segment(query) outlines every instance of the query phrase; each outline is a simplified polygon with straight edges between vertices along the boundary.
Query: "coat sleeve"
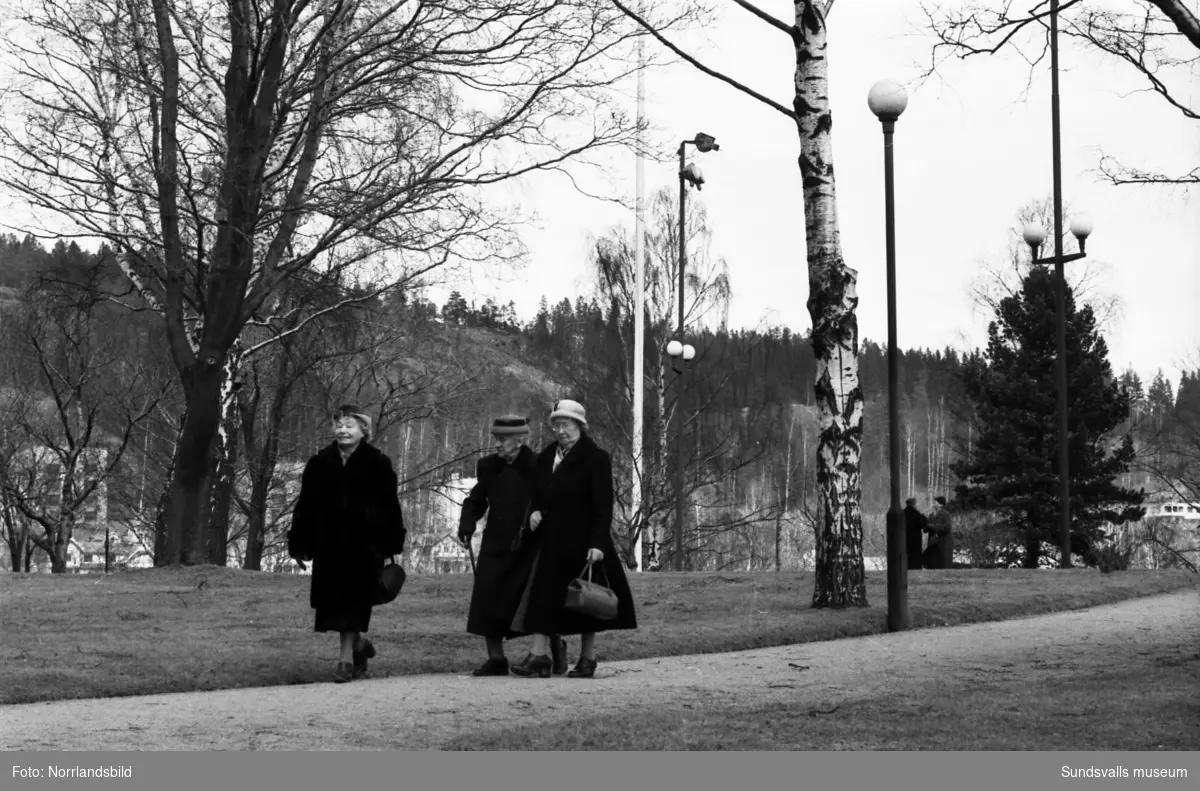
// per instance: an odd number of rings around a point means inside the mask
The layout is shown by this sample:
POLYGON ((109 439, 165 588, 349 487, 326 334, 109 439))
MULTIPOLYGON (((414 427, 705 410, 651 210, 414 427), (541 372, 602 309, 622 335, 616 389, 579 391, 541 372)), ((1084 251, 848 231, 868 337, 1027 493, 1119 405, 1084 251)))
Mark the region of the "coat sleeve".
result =
POLYGON ((385 557, 400 554, 404 551, 407 532, 404 524, 401 507, 398 496, 398 479, 390 458, 385 455, 382 459, 380 474, 380 521, 379 530, 380 550, 385 557))
POLYGON ((592 465, 591 486, 591 495, 593 511, 590 529, 589 548, 602 549, 611 543, 611 524, 613 516, 613 489, 611 459, 608 453, 601 451, 592 465))
POLYGON ((544 510, 545 504, 545 493, 542 488, 541 465, 541 453, 535 457, 533 470, 531 474, 529 511, 531 515, 535 512, 540 512, 544 510))
POLYGON ((475 532, 478 521, 483 518, 487 511, 488 507, 485 478, 488 474, 484 461, 480 460, 476 466, 476 483, 471 489, 462 505, 458 530, 459 535, 472 536, 475 532))
POLYGON ((309 460, 303 471, 300 492, 293 509, 290 528, 287 533, 287 548, 289 556, 297 560, 314 557, 315 547, 314 525, 316 521, 313 511, 318 495, 315 491, 317 478, 315 458, 309 460))

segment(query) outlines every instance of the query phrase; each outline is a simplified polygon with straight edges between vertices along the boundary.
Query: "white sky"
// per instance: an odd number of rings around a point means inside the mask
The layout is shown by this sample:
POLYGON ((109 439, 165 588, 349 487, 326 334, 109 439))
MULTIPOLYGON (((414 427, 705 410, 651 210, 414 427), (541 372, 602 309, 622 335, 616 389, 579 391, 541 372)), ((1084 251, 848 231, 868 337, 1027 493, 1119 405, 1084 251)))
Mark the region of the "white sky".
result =
MULTIPOLYGON (((928 62, 931 44, 916 0, 837 0, 830 21, 830 63, 836 184, 845 259, 858 273, 860 338, 886 342, 886 305, 882 133, 865 100, 872 83, 888 77, 909 86, 909 102, 896 130, 898 337, 901 348, 965 348, 986 343, 987 316, 974 308, 969 289, 984 260, 1006 257, 1020 206, 1052 194, 1049 58, 1034 70, 1013 54, 953 61, 922 86, 914 82, 928 62)), ((1115 370, 1131 365, 1147 383, 1159 367, 1177 384, 1180 368, 1200 365, 1200 227, 1197 198, 1171 189, 1104 185, 1095 172, 1101 150, 1131 165, 1184 173, 1200 161, 1200 129, 1157 97, 1129 92, 1144 87, 1130 71, 1060 37, 1063 201, 1092 215, 1095 227, 1087 251, 1104 274, 1098 288, 1121 299, 1121 315, 1106 331, 1115 370)), ((679 141, 702 131, 717 137, 721 151, 698 156, 707 184, 688 198, 704 200, 714 232, 713 254, 727 258, 732 278, 731 327, 782 324, 801 334, 809 328, 797 131, 784 116, 684 63, 647 75, 647 116, 679 141)), ((532 255, 525 269, 489 283, 481 278, 460 289, 470 299, 513 300, 522 317, 532 317, 543 294, 550 303, 584 292, 589 236, 623 223, 632 232, 633 212, 579 195, 564 178, 542 177, 524 187, 524 199, 542 221, 525 236, 532 255)), ((720 21, 703 35, 674 39, 703 62, 789 106, 794 56, 787 37, 726 0, 720 21)), ((646 194, 677 184, 675 163, 646 163, 646 194)), ((630 200, 635 192, 634 157, 614 159, 614 170, 630 200)), ((759 7, 787 21, 793 12, 791 0, 762 0, 759 7)), ((1191 99, 1195 107, 1200 89, 1194 80, 1191 99)))

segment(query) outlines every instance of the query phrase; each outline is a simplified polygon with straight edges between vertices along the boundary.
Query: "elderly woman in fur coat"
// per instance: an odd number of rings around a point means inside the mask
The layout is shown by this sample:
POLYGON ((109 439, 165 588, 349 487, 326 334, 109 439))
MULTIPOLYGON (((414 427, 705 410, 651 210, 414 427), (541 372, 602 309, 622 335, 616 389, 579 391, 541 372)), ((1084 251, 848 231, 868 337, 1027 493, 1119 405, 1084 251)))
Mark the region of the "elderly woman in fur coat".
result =
POLYGON ((333 417, 334 442, 309 459, 303 473, 301 488, 288 533, 288 553, 297 560, 312 562, 310 605, 315 611, 315 632, 338 632, 341 650, 333 681, 341 683, 366 676, 368 660, 377 654, 372 643, 365 637, 376 598, 378 579, 386 559, 403 553, 406 534, 397 492, 397 477, 390 458, 370 444, 372 419, 355 406, 345 404, 333 417))
POLYGON ((637 629, 633 597, 610 531, 613 513, 613 482, 610 456, 588 436, 585 409, 579 402, 564 399, 557 402, 549 420, 557 441, 541 451, 536 462, 530 524, 538 550, 532 574, 513 624, 514 631, 534 634, 534 644, 529 658, 511 669, 517 675, 550 678, 553 666, 550 651, 550 635, 581 635, 580 655, 575 667, 566 674, 571 678, 593 678, 597 665, 594 635, 600 631, 637 629), (594 566, 593 580, 611 588, 619 600, 616 618, 604 621, 565 609, 568 584, 580 576, 589 563, 594 566))

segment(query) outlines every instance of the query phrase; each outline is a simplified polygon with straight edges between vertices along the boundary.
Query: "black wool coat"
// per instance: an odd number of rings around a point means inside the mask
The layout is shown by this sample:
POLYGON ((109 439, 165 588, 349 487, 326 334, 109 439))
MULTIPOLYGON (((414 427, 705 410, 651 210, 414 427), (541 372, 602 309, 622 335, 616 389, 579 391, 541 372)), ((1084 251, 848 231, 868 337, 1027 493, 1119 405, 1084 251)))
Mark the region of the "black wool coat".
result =
POLYGON ((921 512, 914 507, 906 506, 903 512, 905 517, 906 531, 906 552, 909 569, 920 569, 922 565, 922 550, 924 531, 927 526, 927 519, 921 512))
POLYGON ((550 444, 538 455, 532 510, 541 512, 543 519, 534 535, 539 554, 530 586, 530 596, 523 624, 527 632, 549 634, 575 634, 637 628, 633 596, 611 533, 613 510, 613 482, 610 456, 584 432, 555 471, 553 466, 558 444, 550 444), (604 552, 603 562, 594 565, 592 579, 612 589, 618 597, 618 614, 614 620, 599 620, 568 611, 563 606, 568 585, 583 572, 590 547, 604 552))
POLYGON ((459 536, 472 536, 478 522, 486 513, 487 521, 483 532, 468 615, 467 632, 481 636, 497 638, 520 636, 510 628, 529 576, 533 559, 532 546, 528 540, 522 541, 520 547, 514 549, 514 544, 528 518, 527 508, 531 500, 536 456, 530 448, 522 446, 515 460, 510 464, 494 453, 477 462, 475 483, 463 504, 460 518, 459 536))
POLYGON ((343 466, 337 443, 332 443, 310 459, 304 469, 300 493, 292 515, 292 525, 288 533, 288 553, 295 558, 312 558, 310 601, 311 608, 337 612, 373 606, 378 576, 386 558, 403 553, 406 535, 398 494, 397 477, 390 458, 363 440, 343 466))

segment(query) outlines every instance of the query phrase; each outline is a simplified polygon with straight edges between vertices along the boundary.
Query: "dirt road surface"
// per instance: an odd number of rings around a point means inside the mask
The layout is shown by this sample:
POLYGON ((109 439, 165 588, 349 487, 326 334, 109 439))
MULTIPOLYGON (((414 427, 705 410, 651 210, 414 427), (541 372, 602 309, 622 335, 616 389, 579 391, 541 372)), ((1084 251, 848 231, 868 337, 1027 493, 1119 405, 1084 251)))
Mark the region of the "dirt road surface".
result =
POLYGON ((677 704, 736 704, 785 699, 821 710, 902 686, 919 685, 937 677, 962 682, 993 680, 1012 674, 1041 675, 1090 668, 1113 668, 1147 661, 1147 657, 1190 657, 1200 646, 1200 596, 1195 589, 1089 609, 1014 620, 739 652, 603 663, 593 680, 498 678, 477 679, 461 673, 370 679, 339 685, 331 683, 0 706, 0 750, 437 750, 455 737, 506 726, 570 720, 585 702, 592 717, 668 701, 677 704))

